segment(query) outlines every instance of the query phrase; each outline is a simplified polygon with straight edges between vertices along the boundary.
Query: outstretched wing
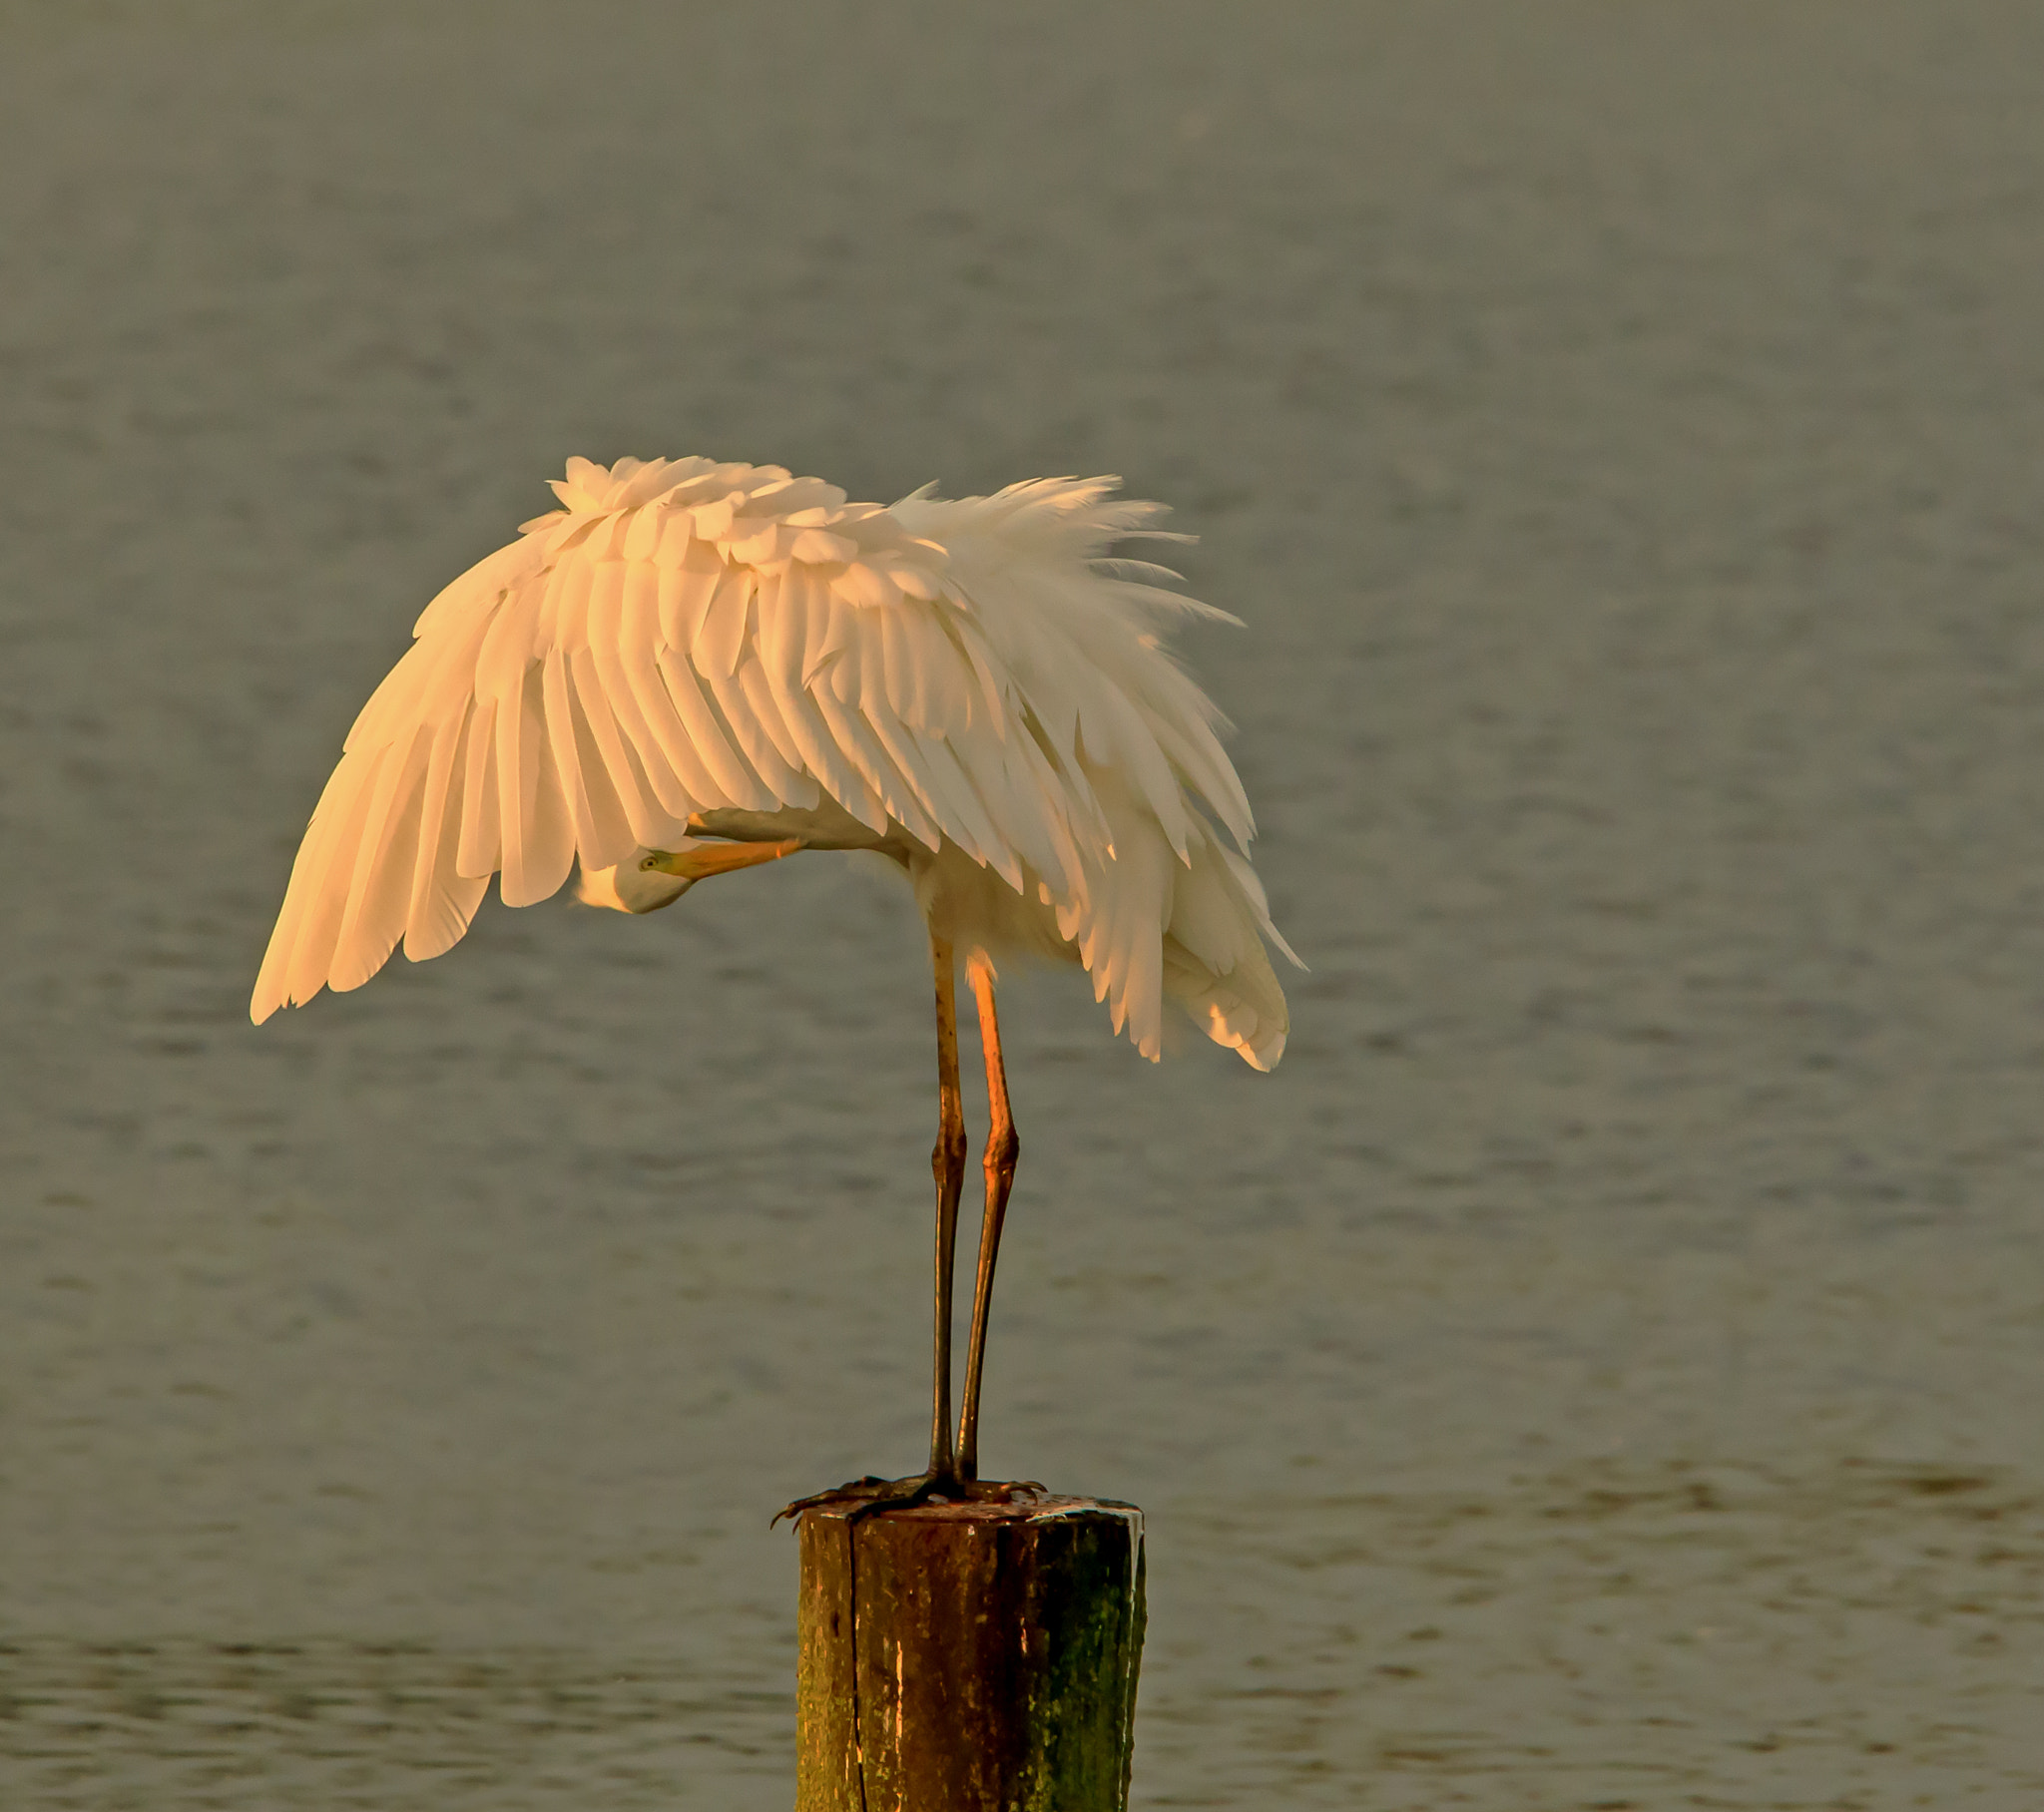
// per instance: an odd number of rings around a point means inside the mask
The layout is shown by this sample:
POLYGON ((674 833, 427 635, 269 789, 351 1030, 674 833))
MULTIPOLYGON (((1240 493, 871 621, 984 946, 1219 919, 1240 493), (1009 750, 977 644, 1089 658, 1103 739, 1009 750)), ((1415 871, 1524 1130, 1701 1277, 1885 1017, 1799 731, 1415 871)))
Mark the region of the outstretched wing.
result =
POLYGON ((1114 540, 1147 530, 1158 506, 1107 500, 1114 481, 1044 481, 975 500, 908 499, 891 511, 776 467, 624 459, 609 469, 572 459, 554 511, 446 588, 417 620, 414 644, 360 712, 303 839, 252 1001, 252 1018, 368 980, 400 941, 413 961, 440 954, 463 935, 495 871, 507 905, 527 905, 557 892, 575 863, 603 870, 641 846, 675 846, 694 812, 813 810, 825 793, 880 837, 905 833, 936 852, 948 843, 1054 911, 1122 1024, 1151 1055, 1175 867, 1214 873, 1210 816, 1246 846, 1251 818, 1210 703, 1160 648, 1159 613, 1205 609, 1146 582, 1159 570, 1100 559, 1114 540))

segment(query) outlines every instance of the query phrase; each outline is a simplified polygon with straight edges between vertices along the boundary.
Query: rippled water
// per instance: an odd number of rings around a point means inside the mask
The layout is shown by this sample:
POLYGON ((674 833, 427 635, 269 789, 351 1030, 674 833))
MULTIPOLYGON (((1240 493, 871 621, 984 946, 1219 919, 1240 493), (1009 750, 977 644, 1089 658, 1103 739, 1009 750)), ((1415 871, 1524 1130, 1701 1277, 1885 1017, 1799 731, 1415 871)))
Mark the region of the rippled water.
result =
POLYGON ((1007 1021, 1024 1152, 996 1313, 989 1466, 1146 1506, 1153 1595, 1135 1778, 1143 1807, 2027 1807, 2044 1802, 2044 1476, 2038 1464, 2044 532, 2038 528, 2044 25, 2024 7, 1038 7, 992 12, 182 4, 0 8, 0 342, 10 549, 0 620, 0 1804, 38 1808, 775 1807, 791 1797, 793 1545, 766 1519, 789 1495, 919 1457, 930 1091, 919 931, 883 878, 815 857, 703 889, 660 919, 489 907, 459 951, 254 1031, 245 999, 297 833, 347 722, 434 587, 538 507, 565 454, 718 452, 817 470, 867 496, 1105 468, 1181 506, 1195 586, 1249 622, 1191 651, 1236 721, 1278 918, 1306 957, 1286 1063, 1268 1081, 1204 1047, 1144 1067, 1065 977, 1016 978, 1007 1021))

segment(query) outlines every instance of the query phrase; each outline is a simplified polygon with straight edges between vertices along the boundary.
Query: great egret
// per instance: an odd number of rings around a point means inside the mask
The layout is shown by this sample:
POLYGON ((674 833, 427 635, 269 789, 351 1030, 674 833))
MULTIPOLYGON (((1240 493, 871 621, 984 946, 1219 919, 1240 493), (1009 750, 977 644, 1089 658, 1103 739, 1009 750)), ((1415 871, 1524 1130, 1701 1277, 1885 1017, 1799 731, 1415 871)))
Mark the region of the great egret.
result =
POLYGON ((579 858, 584 900, 638 914, 669 906, 700 879, 803 850, 877 850, 903 868, 928 925, 935 981, 939 1090, 933 1421, 929 1470, 911 1481, 861 1480, 830 1494, 866 1507, 1000 1492, 977 1482, 978 1414, 990 1289, 1018 1147, 1006 1090, 993 987, 997 954, 1083 963, 1117 1030, 1155 1061, 1167 995, 1259 1071, 1279 1061, 1288 1015, 1264 943, 1289 956, 1246 856, 1253 820, 1238 776, 1215 734, 1220 714, 1161 644, 1171 618, 1233 618, 1159 585, 1167 569, 1106 557, 1117 540, 1162 535, 1157 504, 1113 498, 1118 479, 1039 479, 984 497, 853 505, 838 488, 767 465, 625 459, 608 468, 576 458, 553 486, 561 505, 444 589, 415 623, 415 642, 361 710, 310 820, 253 996, 252 1018, 366 982, 401 938, 409 960, 440 955, 463 935, 495 871, 511 907, 554 895, 579 858), (954 953, 961 951, 979 1015, 989 1098, 986 1192, 962 1410, 955 1445, 949 1424, 952 1261, 966 1150, 956 1050, 954 953))

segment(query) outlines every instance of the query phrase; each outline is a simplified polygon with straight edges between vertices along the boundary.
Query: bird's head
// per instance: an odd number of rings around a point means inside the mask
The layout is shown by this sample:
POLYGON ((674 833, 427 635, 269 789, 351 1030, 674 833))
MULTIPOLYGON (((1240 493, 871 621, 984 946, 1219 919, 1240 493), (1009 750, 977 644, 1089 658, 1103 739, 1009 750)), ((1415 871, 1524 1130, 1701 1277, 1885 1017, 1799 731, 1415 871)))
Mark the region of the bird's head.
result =
POLYGON ((687 840, 679 850, 636 849, 627 860, 611 868, 583 871, 577 895, 586 904, 642 915, 671 905, 701 879, 781 858, 804 846, 799 838, 765 843, 687 840))

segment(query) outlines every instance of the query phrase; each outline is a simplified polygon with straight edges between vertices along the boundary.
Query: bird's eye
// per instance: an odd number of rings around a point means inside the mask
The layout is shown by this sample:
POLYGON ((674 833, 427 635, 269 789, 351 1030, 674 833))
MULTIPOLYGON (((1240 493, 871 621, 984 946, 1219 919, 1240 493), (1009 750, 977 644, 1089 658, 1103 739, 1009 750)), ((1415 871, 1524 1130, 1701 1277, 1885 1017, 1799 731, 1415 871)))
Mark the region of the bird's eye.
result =
POLYGON ((650 855, 642 859, 639 865, 642 871, 652 871, 658 867, 658 857, 650 855))

